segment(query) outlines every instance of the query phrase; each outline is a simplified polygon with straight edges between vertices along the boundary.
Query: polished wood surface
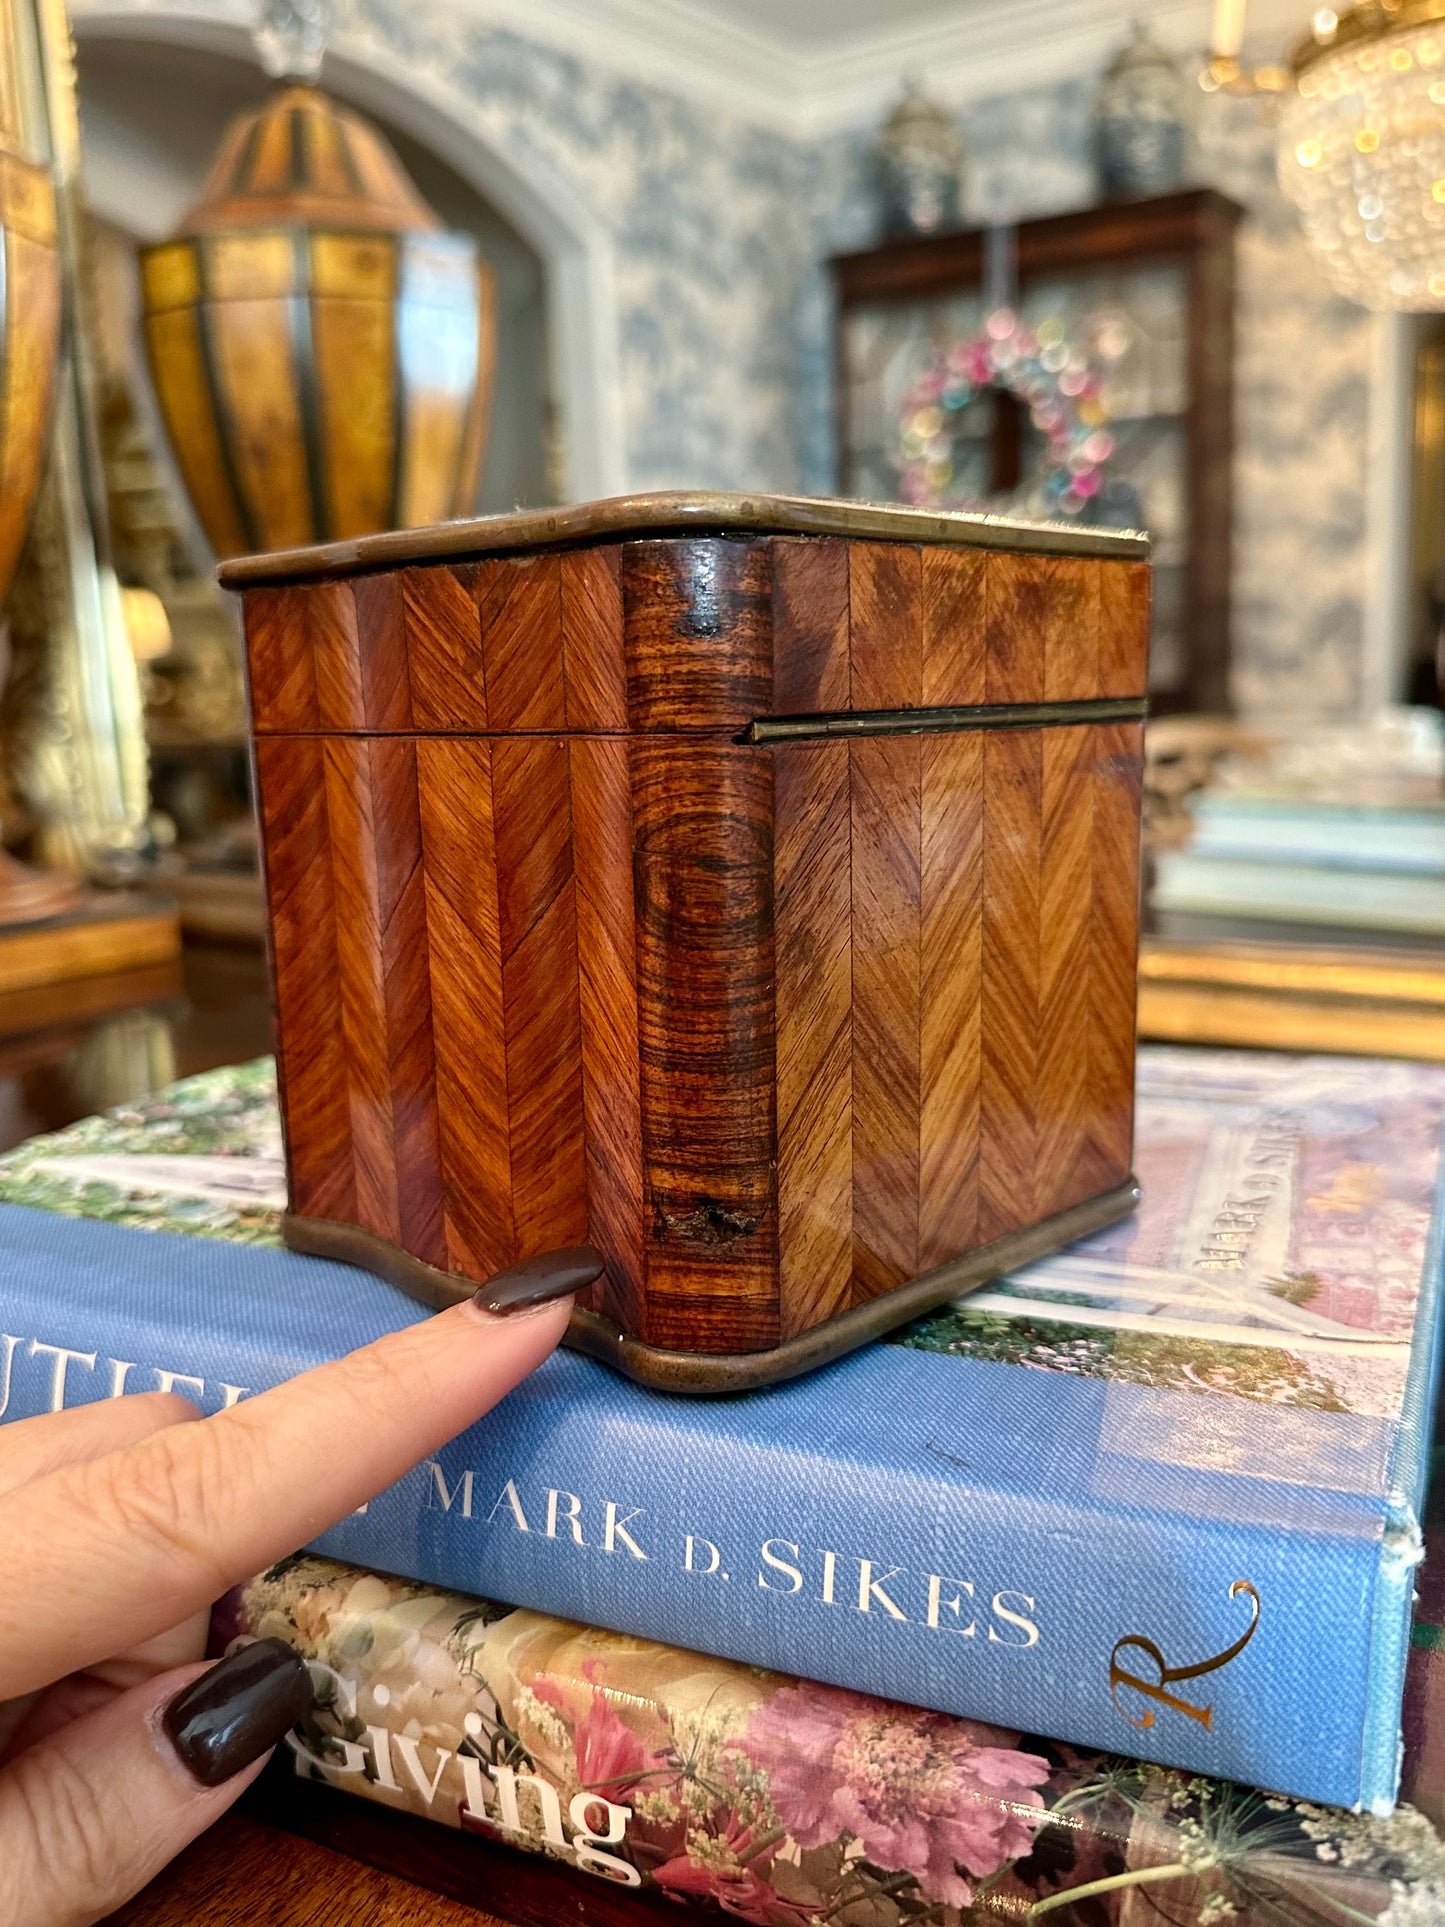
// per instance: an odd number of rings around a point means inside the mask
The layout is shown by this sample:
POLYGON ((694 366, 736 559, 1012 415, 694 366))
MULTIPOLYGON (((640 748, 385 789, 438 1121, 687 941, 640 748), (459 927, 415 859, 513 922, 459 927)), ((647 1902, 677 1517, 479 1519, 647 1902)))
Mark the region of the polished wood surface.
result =
POLYGON ((1143 697, 1149 570, 1133 557, 1033 556, 900 541, 707 536, 636 540, 561 555, 529 553, 246 590, 244 604, 253 725, 257 735, 737 734, 759 717, 1143 697))
MULTIPOLYGON (((1233 477, 1234 235, 1244 210, 1213 189, 1193 188, 1160 197, 1117 203, 1020 222, 1014 231, 1018 280, 1023 290, 1150 262, 1183 270, 1182 326, 1187 332, 1188 391, 1185 403, 1186 560, 1184 593, 1184 660, 1180 680, 1151 692, 1155 707, 1223 712, 1229 708, 1228 686, 1233 477)), ((854 486, 841 323, 853 309, 882 302, 923 303, 984 285, 985 235, 983 229, 892 242, 833 260, 839 319, 837 406, 840 484, 845 491, 854 486)))
POLYGON ((495 1913, 445 1897, 424 1886, 239 1812, 221 1819, 129 1903, 107 1918, 111 1927, 274 1927, 503 1927, 495 1913))
POLYGON ((59 917, 75 910, 89 894, 83 881, 72 873, 35 867, 20 861, 8 851, 0 850, 0 929, 59 917))
POLYGON ((1141 944, 1138 993, 1138 1034, 1157 1041, 1405 1057, 1445 1062, 1445 951, 1392 951, 1324 945, 1317 942, 1181 941, 1146 935, 1141 944))
POLYGON ((642 1190, 649 1214, 641 1328, 636 1335, 663 1348, 707 1352, 757 1351, 775 1346, 780 1334, 776 1166, 773 850, 773 758, 768 751, 674 739, 638 740, 631 746, 643 1149, 642 1190))
MULTIPOLYGON (((183 977, 180 956, 166 962, 129 969, 119 969, 77 979, 54 981, 0 994, 0 1050, 23 1055, 31 1041, 55 1031, 73 1037, 94 1021, 121 1012, 160 1004, 180 994, 183 977)), ((50 1120, 47 1116, 35 1129, 49 1128, 50 1120)))
POLYGON ((0 147, 0 600, 6 592, 25 536, 46 447, 60 332, 61 295, 54 192, 47 169, 0 147))
POLYGON ((649 1346, 698 1353, 763 1352, 963 1254, 1124 1184, 1129 1172, 1141 725, 1116 711, 1144 691, 1148 570, 1131 556, 1031 555, 913 542, 706 533, 251 588, 245 606, 294 1217, 362 1230, 441 1270, 477 1280, 536 1251, 591 1240, 608 1261, 590 1305, 649 1346), (812 735, 764 742, 749 732, 775 717, 803 718, 812 735), (832 735, 808 716, 858 719, 863 734, 832 735))
POLYGON ((141 251, 145 342, 161 412, 192 502, 217 554, 281 548, 425 523, 465 512, 474 501, 486 436, 495 338, 492 279, 470 237, 443 232, 383 139, 367 122, 311 87, 291 86, 231 125, 200 200, 173 239, 141 251))
POLYGON ((147 1096, 176 1077, 252 1058, 270 1051, 272 1031, 263 954, 260 947, 186 944, 180 958, 135 969, 124 969, 0 994, 0 1149, 7 1149, 36 1134, 64 1126, 101 1109, 147 1096))
POLYGON ((851 747, 844 743, 804 743, 774 761, 774 936, 779 1336, 790 1339, 852 1304, 855 1236, 853 1110, 854 1016, 851 747))
MULTIPOLYGON (((86 892, 79 903, 60 916, 0 925, 0 994, 173 962, 179 956, 181 944, 178 911, 167 899, 86 892)), ((0 914, 5 906, 0 892, 0 914)))

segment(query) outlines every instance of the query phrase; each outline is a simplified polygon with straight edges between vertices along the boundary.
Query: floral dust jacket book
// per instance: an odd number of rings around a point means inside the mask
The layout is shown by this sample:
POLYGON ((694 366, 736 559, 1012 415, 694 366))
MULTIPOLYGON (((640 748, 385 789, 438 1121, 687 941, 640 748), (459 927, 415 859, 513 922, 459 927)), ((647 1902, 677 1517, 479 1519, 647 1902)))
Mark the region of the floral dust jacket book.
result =
MULTIPOLYGON (((1140 1056, 1138 1163, 1146 1204, 1132 1221, 806 1379, 741 1399, 693 1401, 642 1392, 586 1358, 558 1353, 492 1415, 313 1547, 343 1561, 926 1709, 1340 1806, 1388 1811, 1397 1791, 1401 1712, 1438 1341, 1438 1180, 1445 1069, 1400 1063, 1151 1049, 1140 1056)), ((0 1399, 4 1417, 169 1384, 212 1410, 423 1314, 369 1274, 272 1249, 281 1182, 270 1074, 260 1066, 195 1079, 145 1106, 22 1147, 0 1166, 0 1399), (121 1222, 64 1223, 54 1211, 121 1222)))
MULTIPOLYGON (((1445 1804, 1445 1730, 1410 1736, 1404 1804, 1384 1818, 1322 1807, 866 1696, 299 1554, 229 1595, 212 1620, 216 1651, 253 1637, 282 1637, 308 1658, 318 1690, 315 1710, 287 1741, 294 1773, 444 1825, 545 1854, 596 1878, 714 1909, 761 1927, 937 1927, 1043 1918, 1063 1927, 1436 1927, 1445 1917, 1445 1847, 1430 1821, 1445 1804)), ((1422 1618, 1411 1660, 1411 1726, 1438 1697, 1441 1629, 1422 1618)))

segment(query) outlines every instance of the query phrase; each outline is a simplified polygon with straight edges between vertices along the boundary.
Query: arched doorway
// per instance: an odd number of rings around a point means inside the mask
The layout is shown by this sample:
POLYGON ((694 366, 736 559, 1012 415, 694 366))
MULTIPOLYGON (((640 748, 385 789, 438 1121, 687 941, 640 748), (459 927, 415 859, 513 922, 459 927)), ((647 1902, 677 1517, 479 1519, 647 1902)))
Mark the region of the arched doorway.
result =
MULTIPOLYGON (((545 338, 519 350, 516 432, 540 395, 548 399, 554 492, 573 500, 617 493, 626 487, 620 419, 617 327, 610 236, 572 187, 534 160, 524 171, 487 140, 465 96, 431 73, 412 72, 403 55, 339 37, 325 64, 324 85, 378 120, 443 216, 473 229, 511 279, 515 333, 537 332, 525 285, 530 261, 545 338)), ((87 114, 90 191, 98 212, 113 217, 123 209, 132 225, 147 217, 163 232, 215 143, 229 98, 238 106, 263 94, 267 84, 251 54, 249 35, 228 7, 159 8, 112 0, 78 0, 71 10, 77 39, 82 111, 87 114), (149 99, 159 110, 136 122, 149 99)), ((485 506, 511 506, 517 495, 501 500, 510 429, 500 418, 494 428, 498 462, 485 506)), ((505 336, 499 366, 504 385, 509 379, 505 336)))

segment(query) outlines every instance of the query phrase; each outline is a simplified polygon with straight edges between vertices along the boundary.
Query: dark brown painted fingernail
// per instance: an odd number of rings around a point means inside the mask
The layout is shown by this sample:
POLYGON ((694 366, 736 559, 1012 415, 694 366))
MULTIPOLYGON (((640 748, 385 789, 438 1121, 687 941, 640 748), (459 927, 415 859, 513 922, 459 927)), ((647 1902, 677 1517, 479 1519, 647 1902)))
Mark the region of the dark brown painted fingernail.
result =
POLYGON ((579 1245, 533 1256, 493 1275, 475 1294, 474 1304, 491 1315, 504 1315, 534 1308, 587 1288, 602 1276, 606 1263, 599 1252, 589 1245, 579 1245))
POLYGON ((310 1672, 304 1661, 282 1639, 268 1638, 248 1644, 221 1661, 182 1690, 166 1709, 161 1723, 183 1764, 194 1778, 206 1787, 219 1786, 269 1750, 312 1708, 314 1694, 310 1672))

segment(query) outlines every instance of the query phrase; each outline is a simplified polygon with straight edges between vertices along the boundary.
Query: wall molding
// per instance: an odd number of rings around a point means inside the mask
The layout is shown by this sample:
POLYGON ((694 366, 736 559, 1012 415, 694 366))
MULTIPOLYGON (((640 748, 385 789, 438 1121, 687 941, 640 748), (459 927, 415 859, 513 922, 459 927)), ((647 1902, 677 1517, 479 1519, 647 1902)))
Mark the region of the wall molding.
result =
MULTIPOLYGON (((1136 0, 1020 0, 971 0, 945 15, 838 35, 821 30, 808 40, 738 25, 699 0, 449 0, 454 11, 736 118, 800 141, 865 127, 885 113, 908 75, 922 76, 932 94, 952 105, 1092 74, 1104 65, 1142 11, 1136 0)), ((1198 52, 1208 42, 1212 0, 1156 0, 1147 12, 1151 32, 1179 53, 1198 52)), ((1306 28, 1308 0, 1251 0, 1250 34, 1260 58, 1276 57, 1306 28)), ((99 19, 140 21, 160 13, 151 0, 75 0, 77 25, 99 19)), ((215 0, 207 14, 240 25, 253 14, 245 0, 215 0)), ((342 2, 337 47, 365 38, 344 24, 355 7, 342 2)))
MULTIPOLYGON (((918 75, 937 98, 959 107, 975 100, 1096 74, 1128 38, 1133 21, 1145 16, 1153 36, 1179 54, 1198 54, 1208 45, 1213 9, 1207 0, 1159 0, 1143 9, 1133 0, 1074 0, 1065 8, 1055 0, 975 0, 941 19, 888 27, 810 51, 803 65, 803 132, 814 137, 866 123, 887 110, 903 76, 918 75)), ((1252 39, 1260 44, 1262 58, 1275 56, 1307 27, 1310 9, 1298 0, 1253 0, 1249 16, 1252 39)))
MULTIPOLYGON (((953 105, 1094 73, 1125 39, 1142 10, 1136 0, 1074 0, 1064 9, 1054 0, 971 0, 946 15, 849 34, 818 33, 810 42, 736 25, 696 0, 459 0, 478 18, 796 139, 813 139, 867 125, 887 110, 908 75, 922 76, 932 94, 953 105)), ((1151 32, 1178 52, 1199 52, 1207 43, 1213 10, 1209 0, 1157 0, 1147 10, 1151 32)), ((1300 0, 1253 0, 1248 21, 1261 58, 1277 56, 1307 27, 1309 7, 1300 0)))

